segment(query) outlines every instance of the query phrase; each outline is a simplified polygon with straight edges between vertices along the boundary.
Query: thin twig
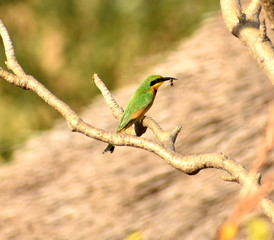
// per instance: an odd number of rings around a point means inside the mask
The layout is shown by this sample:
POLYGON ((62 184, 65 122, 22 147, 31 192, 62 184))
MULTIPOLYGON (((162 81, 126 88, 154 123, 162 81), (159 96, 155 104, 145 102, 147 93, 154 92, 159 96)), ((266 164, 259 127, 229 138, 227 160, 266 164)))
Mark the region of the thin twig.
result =
POLYGON ((120 107, 115 100, 110 92, 107 88, 105 84, 103 82, 98 76, 97 74, 94 74, 92 78, 92 79, 97 87, 101 92, 107 104, 110 108, 112 111, 112 112, 116 119, 119 119, 123 112, 123 108, 120 107))

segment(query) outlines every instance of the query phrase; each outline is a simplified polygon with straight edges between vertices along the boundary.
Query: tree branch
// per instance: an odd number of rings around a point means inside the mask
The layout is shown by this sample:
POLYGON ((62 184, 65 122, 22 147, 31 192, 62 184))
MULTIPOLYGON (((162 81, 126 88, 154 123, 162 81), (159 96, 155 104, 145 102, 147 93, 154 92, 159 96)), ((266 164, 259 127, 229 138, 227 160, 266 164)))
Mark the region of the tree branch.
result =
POLYGON ((110 92, 105 85, 98 76, 97 74, 94 74, 92 78, 92 79, 97 87, 101 92, 107 104, 110 108, 111 109, 113 114, 116 119, 120 119, 119 118, 122 114, 124 110, 119 106, 115 100, 110 92))
POLYGON ((262 24, 264 24, 260 22, 259 16, 261 7, 260 6, 259 0, 253 0, 245 11, 242 11, 241 5, 239 0, 221 0, 221 7, 223 16, 228 29, 231 33, 240 39, 246 46, 249 50, 251 54, 257 61, 259 65, 265 72, 270 81, 274 84, 274 49, 272 43, 266 34, 266 28, 264 28, 264 37, 262 40, 262 24))
MULTIPOLYGON (((48 104, 56 109, 66 120, 70 130, 81 133, 93 139, 114 144, 120 146, 130 146, 143 149, 151 152, 163 159, 168 164, 182 172, 191 175, 196 174, 201 170, 208 168, 214 168, 223 170, 231 176, 225 179, 231 179, 249 188, 251 193, 257 191, 260 185, 254 179, 244 168, 243 166, 225 155, 221 153, 214 153, 184 156, 177 153, 170 147, 148 139, 126 134, 110 133, 92 126, 84 121, 66 104, 54 95, 44 86, 33 77, 25 74, 21 67, 17 62, 9 36, 5 27, 0 20, 0 34, 2 37, 7 57, 7 64, 14 74, 8 72, 1 68, 0 71, 0 77, 9 82, 23 89, 28 89, 34 92, 48 104)), ((101 91, 105 92, 104 96, 114 112, 117 116, 121 113, 121 109, 116 102, 111 101, 112 96, 107 94, 108 90, 100 81, 96 74, 93 78, 101 91)), ((261 205, 266 215, 270 217, 274 223, 274 206, 271 200, 265 198, 261 201, 261 205)), ((156 136, 161 134, 161 129, 159 125, 149 117, 144 118, 144 125, 148 126, 154 131, 156 136)), ((173 131, 169 132, 168 140, 174 142, 181 128, 177 126, 173 131)))

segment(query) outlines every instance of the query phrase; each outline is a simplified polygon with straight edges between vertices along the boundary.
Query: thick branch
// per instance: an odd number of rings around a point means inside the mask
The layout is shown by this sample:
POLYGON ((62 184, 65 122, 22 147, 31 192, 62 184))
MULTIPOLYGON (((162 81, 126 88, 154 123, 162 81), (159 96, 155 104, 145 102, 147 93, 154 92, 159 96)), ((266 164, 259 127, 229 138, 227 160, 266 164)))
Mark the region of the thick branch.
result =
POLYGON ((269 79, 274 85, 274 54, 273 45, 270 40, 266 35, 266 29, 264 33, 263 33, 266 37, 262 38, 261 24, 259 19, 260 7, 259 0, 253 0, 245 12, 242 12, 239 0, 221 0, 221 7, 224 19, 227 26, 228 30, 240 39, 246 46, 257 61, 260 66, 265 72, 269 79))
MULTIPOLYGON (((23 76, 22 72, 19 72, 20 76, 16 76, 13 74, 6 71, 2 68, 0 68, 0 77, 4 79, 10 83, 15 85, 23 89, 30 90, 34 92, 48 104, 57 110, 67 121, 69 127, 73 132, 76 125, 77 126, 80 121, 82 121, 81 119, 69 106, 59 99, 54 95, 43 85, 34 78, 31 76, 24 74, 23 76)), ((9 62, 11 69, 13 69, 13 64, 9 62)))
MULTIPOLYGON (((250 192, 254 192, 258 190, 259 185, 240 164, 224 155, 220 153, 201 154, 197 155, 183 156, 158 143, 148 139, 126 134, 108 133, 101 129, 96 128, 83 121, 69 106, 55 96, 44 86, 34 78, 25 74, 18 68, 16 58, 15 60, 7 56, 8 67, 14 72, 14 75, 0 68, 0 77, 13 84, 24 89, 29 89, 33 91, 47 103, 59 111, 66 120, 71 130, 84 134, 89 137, 97 140, 110 143, 121 146, 131 146, 144 149, 153 153, 162 158, 167 163, 173 167, 187 174, 197 174, 201 169, 211 168, 222 169, 231 175, 231 178, 243 185, 244 187, 249 186, 250 192)), ((265 214, 272 218, 274 223, 274 206, 271 200, 266 198, 261 201, 261 205, 265 212, 265 214)), ((0 22, 0 31, 5 47, 10 45, 4 42, 11 42, 6 32, 7 32, 2 22, 0 22)), ((7 54, 14 52, 13 49, 5 49, 7 54)), ((179 129, 173 131, 179 133, 179 129)), ((173 135, 176 139, 176 134, 173 135)))

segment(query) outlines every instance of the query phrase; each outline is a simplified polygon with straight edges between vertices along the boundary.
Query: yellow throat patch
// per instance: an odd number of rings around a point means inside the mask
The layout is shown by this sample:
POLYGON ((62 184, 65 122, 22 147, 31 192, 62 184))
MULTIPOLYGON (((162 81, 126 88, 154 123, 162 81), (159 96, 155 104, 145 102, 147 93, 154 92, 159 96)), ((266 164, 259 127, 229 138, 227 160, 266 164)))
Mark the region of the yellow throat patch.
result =
POLYGON ((158 90, 158 89, 163 83, 164 82, 160 82, 155 84, 152 86, 153 89, 158 90))

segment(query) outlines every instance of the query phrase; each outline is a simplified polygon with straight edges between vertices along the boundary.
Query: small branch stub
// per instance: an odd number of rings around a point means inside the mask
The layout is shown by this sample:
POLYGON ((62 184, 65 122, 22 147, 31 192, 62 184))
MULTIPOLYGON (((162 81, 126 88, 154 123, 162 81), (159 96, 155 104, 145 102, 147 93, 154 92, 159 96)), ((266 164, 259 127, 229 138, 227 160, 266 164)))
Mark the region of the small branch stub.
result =
POLYGON ((260 41, 264 42, 265 41, 269 41, 269 38, 267 36, 267 31, 266 26, 265 19, 261 21, 260 26, 260 34, 259 38, 260 36, 260 41))

